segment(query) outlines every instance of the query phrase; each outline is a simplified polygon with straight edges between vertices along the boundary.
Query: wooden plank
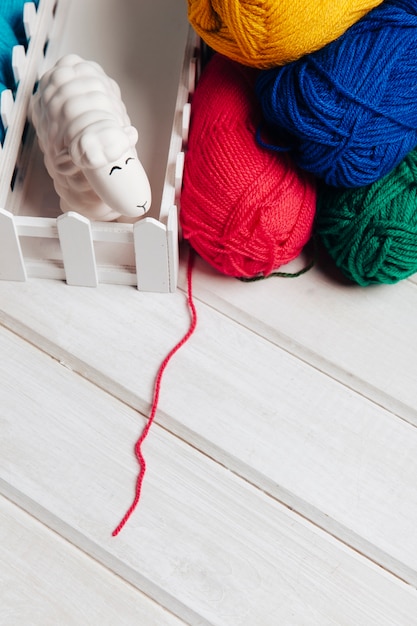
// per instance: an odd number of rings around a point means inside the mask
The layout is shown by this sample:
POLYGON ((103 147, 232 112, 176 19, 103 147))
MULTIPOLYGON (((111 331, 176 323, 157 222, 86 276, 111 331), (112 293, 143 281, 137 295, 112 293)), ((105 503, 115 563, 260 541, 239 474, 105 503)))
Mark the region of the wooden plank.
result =
POLYGON ((121 511, 130 501, 137 468, 132 450, 126 451, 144 421, 136 413, 11 333, 0 328, 2 382, 0 397, 2 409, 2 430, 0 462, 1 490, 53 529, 189 623, 203 625, 260 624, 264 626, 308 624, 312 626, 372 624, 387 626, 412 624, 417 612, 417 591, 286 508, 264 493, 156 425, 147 441, 148 473, 140 507, 117 539, 109 535, 121 511))
POLYGON ((43 626, 48 625, 73 626, 83 624, 99 624, 105 626, 142 624, 148 626, 179 626, 185 623, 165 610, 145 595, 102 566, 0 495, 0 549, 1 613, 0 622, 6 626, 43 626))
POLYGON ((38 217, 26 216, 16 216, 14 218, 18 235, 24 237, 33 237, 58 239, 57 220, 54 218, 47 218, 47 217, 40 219, 38 217))
MULTIPOLYGON (((349 544, 413 584, 417 584, 417 538, 414 527, 417 511, 416 465, 417 431, 413 426, 268 341, 203 304, 198 302, 199 322, 196 333, 176 357, 164 381, 157 420, 163 426, 349 544)), ((183 294, 142 294, 127 288, 105 285, 99 290, 69 289, 57 283, 45 284, 38 282, 21 285, 0 284, 1 320, 10 328, 125 402, 144 412, 148 411, 154 377, 162 360, 187 329, 188 315, 183 294), (50 303, 45 317, 45 300, 50 303)))
POLYGON ((45 279, 61 280, 65 282, 65 271, 61 263, 56 262, 52 264, 50 261, 40 260, 35 261, 31 259, 28 259, 25 261, 26 271, 29 278, 34 277, 45 279))
MULTIPOLYGON (((417 288, 410 279, 397 284, 364 288, 344 283, 330 274, 330 269, 319 264, 307 273, 295 279, 275 278, 248 284, 221 275, 198 259, 195 274, 195 291, 200 299, 276 345, 304 360, 358 392, 379 403, 417 426, 417 396, 415 356, 417 349, 417 328, 415 322, 415 312, 417 308, 417 288)), ((185 290, 185 272, 183 264, 179 283, 185 290)), ((304 264, 298 260, 289 269, 293 272, 304 264)))

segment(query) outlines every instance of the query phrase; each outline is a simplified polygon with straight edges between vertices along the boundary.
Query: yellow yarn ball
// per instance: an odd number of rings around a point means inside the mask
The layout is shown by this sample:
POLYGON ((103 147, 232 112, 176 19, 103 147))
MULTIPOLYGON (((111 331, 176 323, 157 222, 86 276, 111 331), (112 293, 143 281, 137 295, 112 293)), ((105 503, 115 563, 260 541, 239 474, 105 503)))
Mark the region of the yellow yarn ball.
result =
POLYGON ((285 64, 323 47, 340 36, 350 27, 372 9, 381 4, 383 0, 205 0, 188 0, 188 20, 199 35, 211 48, 229 58, 246 65, 263 69, 285 64))

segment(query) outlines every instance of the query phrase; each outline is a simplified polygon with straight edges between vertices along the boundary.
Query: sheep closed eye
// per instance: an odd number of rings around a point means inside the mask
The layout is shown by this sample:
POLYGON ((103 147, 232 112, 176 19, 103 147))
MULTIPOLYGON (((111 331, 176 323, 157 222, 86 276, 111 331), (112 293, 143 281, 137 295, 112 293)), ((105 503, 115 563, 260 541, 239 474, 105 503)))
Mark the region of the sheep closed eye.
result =
MULTIPOLYGON (((113 166, 110 171, 109 174, 110 175, 116 170, 120 170, 123 168, 119 166, 113 166)), ((128 157, 125 162, 126 166, 130 160, 135 160, 134 157, 128 157)))

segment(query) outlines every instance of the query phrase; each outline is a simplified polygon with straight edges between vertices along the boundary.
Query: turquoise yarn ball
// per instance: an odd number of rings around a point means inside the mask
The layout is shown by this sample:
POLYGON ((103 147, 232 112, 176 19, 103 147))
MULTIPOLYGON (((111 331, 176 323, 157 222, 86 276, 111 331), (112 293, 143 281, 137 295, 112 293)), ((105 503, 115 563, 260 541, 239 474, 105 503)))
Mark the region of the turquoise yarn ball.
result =
MULTIPOLYGON (((23 19, 23 12, 25 3, 29 0, 1 0, 0 10, 0 14, 11 27, 17 39, 19 44, 27 46, 27 42, 23 19)), ((39 0, 30 0, 38 7, 39 0)))
MULTIPOLYGON (((17 45, 24 45, 26 49, 28 44, 25 31, 23 18, 24 6, 27 0, 1 0, 0 9, 0 93, 5 90, 9 89, 16 92, 16 85, 12 68, 12 55, 13 47, 17 45)), ((0 142, 3 143, 5 136, 5 130, 0 120, 0 142)), ((39 0, 35 0, 35 6, 38 8, 39 0)))
POLYGON ((20 44, 10 24, 6 20, 0 13, 0 84, 2 88, 11 89, 15 89, 15 83, 12 68, 12 49, 14 46, 20 44))

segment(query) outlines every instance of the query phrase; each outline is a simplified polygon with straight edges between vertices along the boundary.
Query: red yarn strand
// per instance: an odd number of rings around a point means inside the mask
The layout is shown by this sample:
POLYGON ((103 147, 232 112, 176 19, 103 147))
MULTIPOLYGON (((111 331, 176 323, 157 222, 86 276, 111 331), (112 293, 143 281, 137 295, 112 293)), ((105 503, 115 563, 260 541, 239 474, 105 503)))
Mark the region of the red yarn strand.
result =
POLYGON ((160 366, 155 381, 152 404, 148 421, 135 445, 135 453, 140 469, 137 479, 134 498, 131 505, 118 525, 112 532, 113 537, 117 536, 123 528, 135 510, 139 502, 141 494, 143 481, 146 470, 146 462, 142 452, 142 445, 148 434, 155 417, 157 411, 163 375, 170 360, 189 339, 194 332, 197 324, 197 313, 193 298, 192 283, 192 271, 194 259, 194 253, 191 247, 189 250, 187 273, 187 302, 190 314, 190 322, 189 329, 179 342, 175 345, 167 355, 160 366))

